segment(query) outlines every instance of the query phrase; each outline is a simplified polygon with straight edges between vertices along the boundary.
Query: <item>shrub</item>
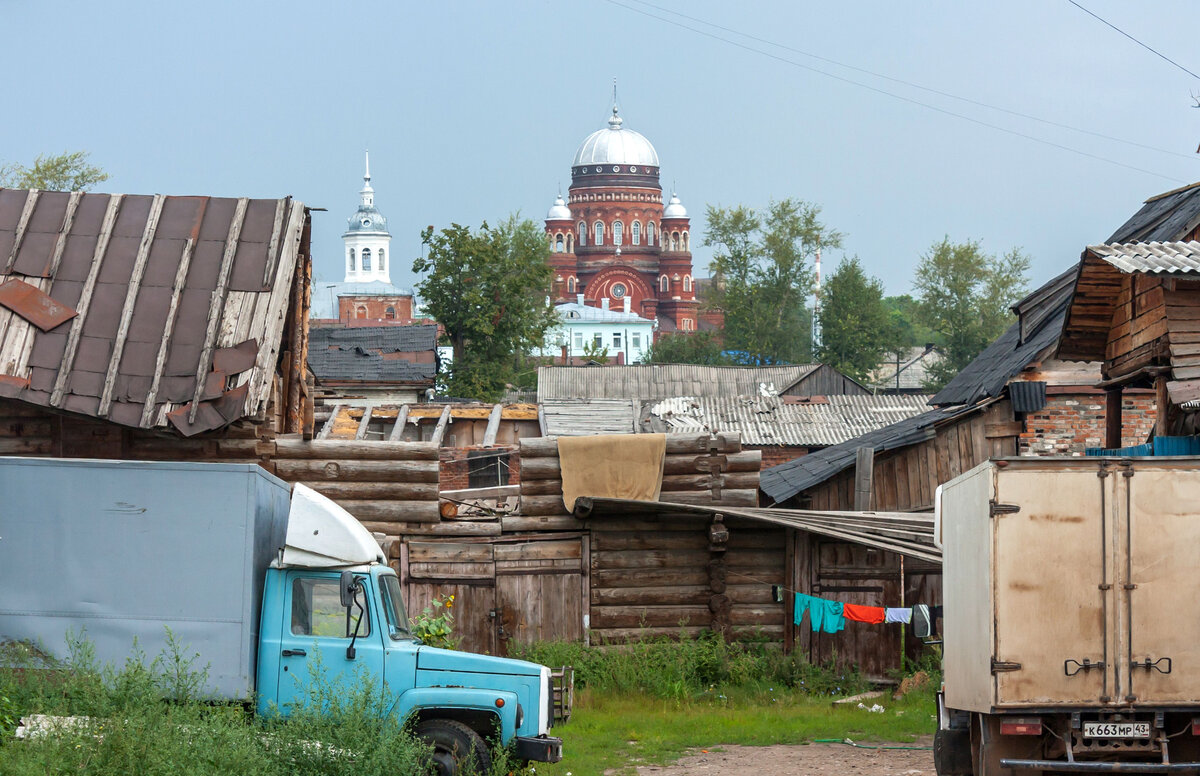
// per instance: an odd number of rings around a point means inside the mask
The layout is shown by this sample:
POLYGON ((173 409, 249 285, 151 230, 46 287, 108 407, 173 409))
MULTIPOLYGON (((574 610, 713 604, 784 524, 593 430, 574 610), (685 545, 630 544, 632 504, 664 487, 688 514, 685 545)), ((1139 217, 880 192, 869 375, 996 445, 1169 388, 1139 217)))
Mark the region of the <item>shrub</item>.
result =
POLYGON ((676 698, 696 696, 718 687, 754 690, 784 685, 812 695, 854 694, 868 688, 869 682, 855 669, 838 668, 835 661, 817 665, 809 662, 807 657, 797 652, 784 656, 776 646, 762 642, 727 641, 718 633, 706 633, 694 638, 682 631, 677 639, 661 637, 630 640, 620 644, 589 646, 571 642, 545 642, 528 645, 509 645, 512 656, 552 666, 573 665, 577 684, 599 690, 640 691, 659 697, 676 698))
POLYGON ((456 649, 461 639, 453 634, 454 617, 452 610, 455 596, 451 595, 444 598, 440 596, 434 599, 429 606, 426 606, 418 617, 410 618, 413 636, 423 644, 446 649, 456 649))

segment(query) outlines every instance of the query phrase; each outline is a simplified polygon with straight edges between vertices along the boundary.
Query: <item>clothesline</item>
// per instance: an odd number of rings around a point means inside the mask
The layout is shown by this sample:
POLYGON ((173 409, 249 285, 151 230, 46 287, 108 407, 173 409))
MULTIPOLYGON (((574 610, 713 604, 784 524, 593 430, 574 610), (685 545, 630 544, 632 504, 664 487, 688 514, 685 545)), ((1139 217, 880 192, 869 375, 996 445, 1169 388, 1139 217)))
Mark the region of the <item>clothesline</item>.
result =
POLYGON ((854 604, 826 599, 796 592, 793 620, 795 625, 801 625, 806 612, 812 631, 833 634, 844 630, 847 620, 869 624, 912 624, 917 636, 935 633, 935 622, 941 611, 941 606, 931 607, 925 604, 918 604, 911 607, 883 607, 854 604))

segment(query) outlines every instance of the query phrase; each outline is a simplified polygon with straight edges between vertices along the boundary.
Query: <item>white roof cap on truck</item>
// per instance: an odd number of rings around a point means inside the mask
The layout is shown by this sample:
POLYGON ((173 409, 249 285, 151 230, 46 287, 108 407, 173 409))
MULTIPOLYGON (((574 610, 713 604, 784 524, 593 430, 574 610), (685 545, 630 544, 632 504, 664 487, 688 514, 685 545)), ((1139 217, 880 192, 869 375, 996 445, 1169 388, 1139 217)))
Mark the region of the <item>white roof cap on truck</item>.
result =
POLYGON ((302 484, 295 484, 293 488, 282 565, 286 567, 329 568, 364 565, 384 561, 380 546, 358 520, 335 502, 302 484))

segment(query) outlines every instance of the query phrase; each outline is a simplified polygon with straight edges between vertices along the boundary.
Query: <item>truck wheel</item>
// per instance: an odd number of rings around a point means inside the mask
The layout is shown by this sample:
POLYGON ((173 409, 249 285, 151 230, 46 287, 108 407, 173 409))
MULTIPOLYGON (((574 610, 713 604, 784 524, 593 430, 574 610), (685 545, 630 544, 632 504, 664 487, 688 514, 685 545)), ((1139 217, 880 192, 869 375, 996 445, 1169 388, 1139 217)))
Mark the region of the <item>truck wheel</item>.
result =
POLYGON ((936 776, 972 776, 973 771, 971 742, 969 730, 940 729, 935 732, 933 743, 933 753, 936 776))
POLYGON ((439 776, 465 776, 469 774, 486 775, 491 767, 491 757, 485 742, 472 728, 458 721, 445 719, 430 719, 419 723, 416 727, 416 734, 432 746, 430 772, 439 776))

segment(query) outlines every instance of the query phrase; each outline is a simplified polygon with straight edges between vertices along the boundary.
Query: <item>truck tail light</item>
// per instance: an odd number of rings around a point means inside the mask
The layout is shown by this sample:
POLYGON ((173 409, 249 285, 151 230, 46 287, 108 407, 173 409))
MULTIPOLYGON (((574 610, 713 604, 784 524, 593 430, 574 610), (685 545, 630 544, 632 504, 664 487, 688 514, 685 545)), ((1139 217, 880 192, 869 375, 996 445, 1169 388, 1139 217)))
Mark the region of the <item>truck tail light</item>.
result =
POLYGON ((1200 718, 1193 718, 1191 722, 1191 734, 1194 736, 1200 736, 1200 718))
POLYGON ((1001 735, 1041 735, 1043 731, 1041 719, 1036 717, 1025 717, 1006 720, 1001 722, 1000 729, 1001 735))

